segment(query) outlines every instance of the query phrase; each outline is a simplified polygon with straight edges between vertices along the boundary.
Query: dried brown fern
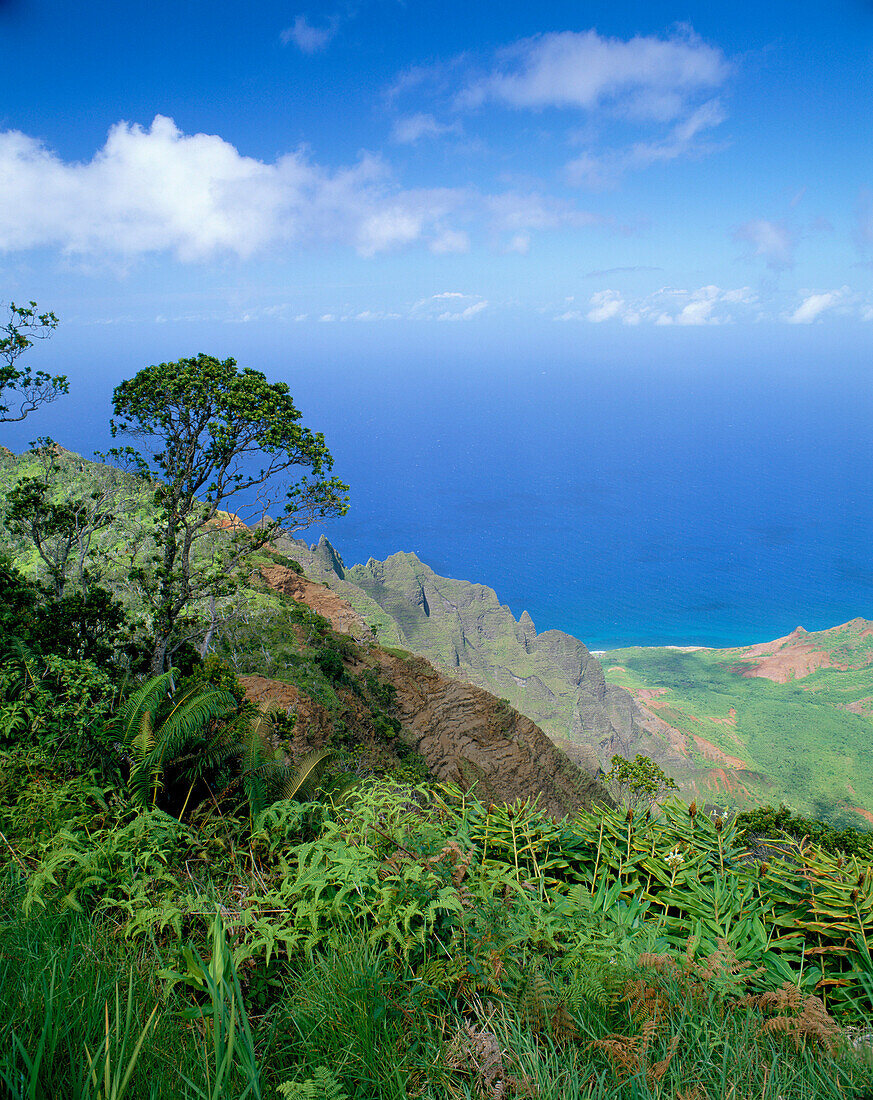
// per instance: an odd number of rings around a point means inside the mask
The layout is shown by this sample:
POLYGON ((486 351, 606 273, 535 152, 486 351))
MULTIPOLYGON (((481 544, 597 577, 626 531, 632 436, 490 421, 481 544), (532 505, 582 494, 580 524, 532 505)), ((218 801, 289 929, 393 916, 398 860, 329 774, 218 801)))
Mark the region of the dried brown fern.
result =
MULTIPOLYGON (((629 1036, 613 1034, 586 1044, 589 1048, 603 1052, 621 1079, 646 1071, 646 1058, 648 1049, 658 1030, 658 1023, 650 1017, 643 1023, 639 1035, 629 1036)), ((672 1057, 670 1053, 667 1064, 672 1057)))
POLYGON ((671 1006, 669 1000, 661 990, 649 984, 642 978, 625 983, 621 997, 628 1005, 631 1018, 639 1024, 651 1019, 658 1023, 671 1012, 671 1006))
POLYGON ((670 1065, 676 1052, 680 1038, 678 1034, 671 1038, 665 1058, 651 1065, 647 1071, 647 1080, 650 1086, 654 1083, 658 1082, 662 1079, 670 1065))
POLYGON ((458 1028, 444 1054, 444 1064, 451 1070, 472 1074, 477 1095, 493 1100, 501 1100, 512 1095, 519 1097, 533 1097, 537 1095, 534 1084, 524 1075, 520 1078, 508 1073, 504 1063, 505 1052, 501 1050, 500 1044, 495 1034, 484 1028, 479 1028, 469 1022, 458 1028))
MULTIPOLYGON (((642 953, 638 959, 638 965, 658 976, 646 983, 660 990, 669 999, 672 993, 673 1000, 684 1003, 691 1001, 700 1004, 706 1003, 715 987, 727 996, 731 991, 734 996, 753 978, 758 976, 764 969, 739 960, 735 952, 725 940, 718 940, 718 949, 703 959, 697 959, 695 954, 696 942, 690 936, 684 953, 677 958, 666 954, 642 953)), ((646 1012, 641 994, 642 986, 637 983, 628 983, 625 988, 626 999, 632 999, 639 1017, 646 1012)), ((661 1004, 662 1010, 667 1011, 667 1001, 661 1004)), ((654 1001, 654 994, 649 994, 649 1000, 654 1001)))
POLYGON ((560 1044, 569 1041, 578 1041, 581 1035, 574 1019, 569 1011, 565 1000, 559 998, 550 1021, 552 1033, 556 1041, 560 1044))
POLYGON ((821 999, 815 996, 805 997, 800 1014, 775 1016, 767 1020, 761 1028, 761 1034, 782 1034, 793 1039, 796 1047, 800 1048, 808 1040, 833 1054, 839 1037, 841 1033, 839 1027, 828 1013, 821 999))

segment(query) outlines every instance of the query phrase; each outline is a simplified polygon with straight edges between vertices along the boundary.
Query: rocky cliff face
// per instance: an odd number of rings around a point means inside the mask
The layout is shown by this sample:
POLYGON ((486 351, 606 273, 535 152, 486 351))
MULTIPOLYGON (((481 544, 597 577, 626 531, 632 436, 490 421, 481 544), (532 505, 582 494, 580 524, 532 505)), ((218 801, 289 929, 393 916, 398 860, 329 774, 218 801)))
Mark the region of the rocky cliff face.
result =
MULTIPOLYGON (((350 660, 350 671, 360 673, 363 667, 372 667, 382 681, 391 684, 396 690, 396 714, 401 723, 401 738, 424 758, 431 773, 439 779, 456 783, 464 790, 473 789, 482 801, 502 802, 539 795, 541 807, 557 819, 609 797, 597 781, 570 761, 535 724, 501 700, 468 683, 444 677, 422 657, 394 655, 371 643, 350 660)), ((370 635, 369 627, 351 605, 332 591, 281 566, 269 566, 260 572, 271 588, 308 605, 330 620, 335 630, 365 639, 370 635)), ((331 732, 330 714, 290 685, 256 676, 241 677, 249 699, 259 703, 275 702, 298 712, 297 751, 323 746, 331 732)))
POLYGON ((669 758, 669 745, 626 690, 607 683, 599 662, 578 639, 557 630, 538 633, 527 611, 517 620, 489 587, 441 577, 411 553, 398 553, 381 562, 371 559, 364 565, 346 567, 332 546, 324 539, 311 548, 299 540, 282 540, 276 548, 300 561, 309 576, 322 580, 353 606, 368 624, 379 623, 378 635, 382 644, 399 646, 424 656, 444 674, 472 683, 501 698, 534 722, 578 764, 593 773, 616 752, 644 751, 643 742, 662 760, 669 758))

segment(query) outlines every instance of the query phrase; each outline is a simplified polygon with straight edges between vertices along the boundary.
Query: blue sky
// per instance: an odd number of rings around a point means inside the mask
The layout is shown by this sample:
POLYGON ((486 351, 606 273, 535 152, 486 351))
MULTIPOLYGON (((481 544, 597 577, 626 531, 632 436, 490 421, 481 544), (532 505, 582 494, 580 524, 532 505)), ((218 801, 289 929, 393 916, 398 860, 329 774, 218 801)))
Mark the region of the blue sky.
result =
POLYGON ((558 327, 833 325, 863 341, 873 320, 873 170, 870 126, 873 5, 862 0, 720 5, 592 3, 421 4, 368 0, 315 4, 214 2, 70 5, 49 0, 0 0, 0 31, 4 60, 0 106, 0 265, 5 298, 37 298, 70 325, 223 322, 286 326, 339 323, 466 323, 505 332, 545 318, 558 327))
POLYGON ((340 476, 352 485, 352 512, 328 529, 349 562, 412 548, 445 573, 492 584, 518 614, 526 606, 539 626, 567 626, 586 638, 755 639, 870 612, 869 346, 873 332, 873 2, 648 3, 346 0, 324 3, 151 0, 150 4, 0 0, 0 302, 35 300, 62 319, 56 334, 27 353, 33 367, 70 375, 70 396, 3 432, 2 442, 19 450, 44 433, 85 454, 107 446, 111 388, 146 365, 207 351, 288 381, 306 423, 325 433, 340 476), (775 550, 767 531, 790 532, 775 550))

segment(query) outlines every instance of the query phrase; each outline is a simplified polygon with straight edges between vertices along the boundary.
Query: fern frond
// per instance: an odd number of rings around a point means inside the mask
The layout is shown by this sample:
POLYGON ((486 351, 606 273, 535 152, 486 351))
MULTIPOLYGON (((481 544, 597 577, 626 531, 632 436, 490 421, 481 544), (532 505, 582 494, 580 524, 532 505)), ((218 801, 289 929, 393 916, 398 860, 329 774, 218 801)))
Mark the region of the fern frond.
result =
POLYGON ((119 711, 115 721, 115 726, 123 743, 129 746, 139 730, 143 714, 150 713, 153 717, 161 701, 167 695, 171 681, 171 673, 165 673, 149 680, 128 698, 119 711))
POLYGON ((154 754, 161 767, 173 761, 183 748, 196 737, 202 734, 212 720, 224 717, 236 707, 236 701, 230 693, 216 689, 201 693, 189 692, 177 702, 169 716, 156 733, 154 754))
POLYGON ((278 1090, 284 1100, 348 1100, 347 1095, 332 1072, 323 1066, 319 1066, 310 1078, 303 1082, 286 1082, 279 1085, 278 1090))
POLYGON ((336 755, 333 749, 319 749, 307 755, 300 763, 295 771, 282 786, 280 797, 284 799, 295 799, 307 801, 317 786, 329 762, 336 755))

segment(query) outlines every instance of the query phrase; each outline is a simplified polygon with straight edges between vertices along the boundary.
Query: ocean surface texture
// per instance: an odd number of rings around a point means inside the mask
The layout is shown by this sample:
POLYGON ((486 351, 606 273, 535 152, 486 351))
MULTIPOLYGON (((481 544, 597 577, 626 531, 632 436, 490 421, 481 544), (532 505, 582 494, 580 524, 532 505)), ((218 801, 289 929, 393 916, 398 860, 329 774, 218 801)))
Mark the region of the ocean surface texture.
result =
POLYGON ((320 401, 320 393, 301 394, 332 441, 337 472, 352 484, 352 509, 346 518, 305 534, 313 540, 323 529, 348 564, 412 549, 437 572, 490 585, 517 616, 527 608, 538 630, 565 629, 596 650, 631 644, 736 645, 771 639, 802 625, 812 631, 860 616, 873 617, 873 404, 867 367, 835 363, 814 347, 805 359, 792 348, 737 364, 708 354, 681 366, 649 362, 641 345, 636 359, 594 360, 582 350, 547 364, 466 371, 463 363, 418 364, 415 373, 388 368, 343 382, 345 416, 320 401))

